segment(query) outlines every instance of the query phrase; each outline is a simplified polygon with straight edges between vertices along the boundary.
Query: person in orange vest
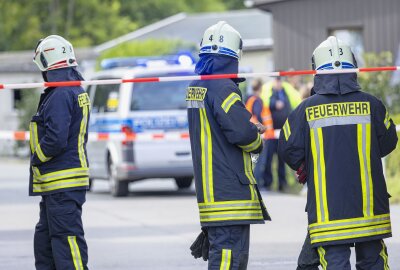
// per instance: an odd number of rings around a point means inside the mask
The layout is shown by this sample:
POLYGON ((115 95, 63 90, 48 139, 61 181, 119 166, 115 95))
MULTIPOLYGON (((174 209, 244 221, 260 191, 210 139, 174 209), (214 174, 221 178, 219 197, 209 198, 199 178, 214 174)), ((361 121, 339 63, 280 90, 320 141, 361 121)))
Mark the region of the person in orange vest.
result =
POLYGON ((249 96, 245 105, 247 110, 252 114, 252 118, 249 120, 255 124, 260 123, 264 125, 267 129, 263 136, 263 139, 274 138, 274 132, 272 118, 271 113, 268 107, 264 105, 262 100, 260 96, 263 83, 261 79, 255 79, 252 84, 253 95, 249 96))
MULTIPOLYGON (((264 103, 260 97, 263 84, 262 80, 258 78, 253 81, 252 86, 253 93, 248 98, 245 105, 247 110, 252 114, 250 121, 256 124, 259 123, 263 124, 266 129, 263 135, 264 145, 266 140, 274 139, 274 131, 272 117, 269 107, 264 105, 264 103)), ((262 171, 266 161, 264 150, 261 154, 260 158, 256 164, 254 171, 254 175, 259 185, 263 183, 259 183, 262 178, 262 171)))

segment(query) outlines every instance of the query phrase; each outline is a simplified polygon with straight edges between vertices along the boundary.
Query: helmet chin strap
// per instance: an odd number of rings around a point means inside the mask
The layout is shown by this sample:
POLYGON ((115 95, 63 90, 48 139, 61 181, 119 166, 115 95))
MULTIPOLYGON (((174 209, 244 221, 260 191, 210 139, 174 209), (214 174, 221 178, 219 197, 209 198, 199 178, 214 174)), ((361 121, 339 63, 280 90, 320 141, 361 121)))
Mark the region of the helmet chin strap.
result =
POLYGON ((43 71, 42 74, 43 80, 46 82, 48 82, 47 73, 47 71, 43 71))

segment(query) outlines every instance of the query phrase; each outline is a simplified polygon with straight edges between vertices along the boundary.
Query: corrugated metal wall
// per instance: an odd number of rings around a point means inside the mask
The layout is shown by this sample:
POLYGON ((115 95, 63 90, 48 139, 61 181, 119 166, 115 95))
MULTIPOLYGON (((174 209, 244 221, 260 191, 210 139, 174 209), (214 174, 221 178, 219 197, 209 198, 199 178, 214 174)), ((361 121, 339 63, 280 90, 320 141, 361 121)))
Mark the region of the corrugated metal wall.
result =
POLYGON ((327 37, 330 29, 356 28, 362 29, 364 42, 364 47, 367 52, 372 51, 376 52, 389 50, 393 52, 395 58, 400 41, 400 0, 297 0, 295 1, 288 1, 262 6, 260 8, 272 11, 273 16, 274 46, 273 46, 275 66, 276 69, 286 69, 292 67, 296 69, 300 69, 309 68, 311 55, 315 47, 327 37))

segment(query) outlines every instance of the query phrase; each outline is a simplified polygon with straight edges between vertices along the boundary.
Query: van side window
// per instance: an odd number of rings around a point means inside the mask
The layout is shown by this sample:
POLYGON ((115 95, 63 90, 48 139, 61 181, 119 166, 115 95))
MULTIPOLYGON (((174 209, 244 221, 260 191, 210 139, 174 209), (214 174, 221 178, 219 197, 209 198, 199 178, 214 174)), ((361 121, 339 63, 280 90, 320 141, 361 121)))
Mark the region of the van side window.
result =
POLYGON ((92 112, 96 113, 113 112, 117 111, 119 103, 119 85, 98 85, 95 90, 92 109, 92 112))

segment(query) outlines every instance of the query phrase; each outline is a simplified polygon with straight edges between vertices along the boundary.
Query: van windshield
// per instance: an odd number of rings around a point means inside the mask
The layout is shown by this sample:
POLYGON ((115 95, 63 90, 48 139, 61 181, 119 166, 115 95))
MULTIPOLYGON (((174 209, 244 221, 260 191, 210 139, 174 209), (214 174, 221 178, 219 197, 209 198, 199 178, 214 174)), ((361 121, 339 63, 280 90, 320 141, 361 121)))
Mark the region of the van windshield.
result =
POLYGON ((139 83, 134 83, 133 87, 132 96, 131 107, 130 105, 132 111, 145 110, 181 110, 186 109, 186 100, 185 102, 186 90, 191 81, 176 81, 174 82, 161 82, 139 83))

